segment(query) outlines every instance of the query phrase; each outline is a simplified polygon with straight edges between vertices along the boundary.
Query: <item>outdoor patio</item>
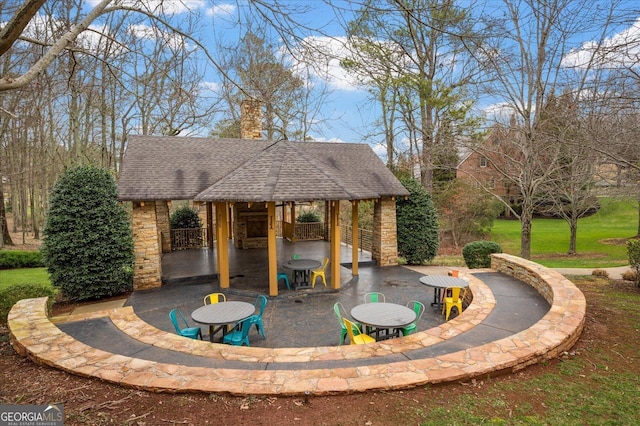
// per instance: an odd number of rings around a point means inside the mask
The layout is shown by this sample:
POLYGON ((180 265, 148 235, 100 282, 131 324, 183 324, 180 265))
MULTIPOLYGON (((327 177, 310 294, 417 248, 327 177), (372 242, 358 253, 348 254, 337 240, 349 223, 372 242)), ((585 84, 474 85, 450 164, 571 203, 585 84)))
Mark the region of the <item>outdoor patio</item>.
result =
MULTIPOLYGON (((251 346, 272 348, 281 347, 329 346, 339 345, 340 325, 333 309, 335 302, 341 302, 348 312, 353 307, 364 302, 364 294, 373 291, 383 292, 388 302, 405 305, 412 300, 418 300, 427 307, 419 325, 419 330, 425 330, 443 323, 444 318, 437 308, 429 306, 433 296, 433 289, 421 285, 418 280, 422 274, 403 267, 391 267, 379 268, 372 264, 370 253, 363 251, 359 252, 359 277, 353 277, 351 267, 351 247, 341 246, 341 288, 337 291, 323 285, 319 278, 314 289, 301 290, 287 289, 283 281, 279 282, 279 297, 269 298, 264 314, 264 323, 268 339, 264 339, 253 330, 250 334, 251 346)), ((156 289, 137 291, 127 300, 126 305, 133 307, 137 315, 148 323, 168 332, 175 332, 167 314, 174 308, 180 308, 191 323, 190 313, 202 305, 204 295, 215 292, 225 293, 228 300, 238 300, 252 303, 259 294, 268 295, 267 261, 267 249, 236 249, 230 242, 229 247, 230 271, 230 289, 220 289, 215 274, 216 270, 215 251, 206 249, 183 250, 165 254, 162 261, 164 286, 156 289)), ((292 243, 284 239, 278 239, 277 251, 279 265, 296 253, 301 257, 318 260, 329 256, 330 244, 325 241, 312 241, 292 243)), ((329 268, 326 269, 327 283, 332 279, 329 268)), ((280 267, 279 272, 287 272, 291 278, 291 271, 280 267)), ((208 334, 208 327, 202 325, 203 334, 208 334)), ((441 268, 440 273, 446 274, 447 268, 441 268)))
MULTIPOLYGON (((425 271, 413 271, 403 267, 362 267, 359 279, 332 293, 317 289, 269 299, 273 313, 265 316, 266 340, 254 333, 250 336, 253 347, 222 345, 177 336, 168 324, 168 308, 183 304, 185 311, 200 305, 198 299, 215 285, 189 282, 169 284, 153 290, 137 292, 129 298, 125 307, 110 306, 94 312, 74 313, 66 318, 48 318, 45 307, 46 299, 25 299, 14 306, 8 317, 12 345, 17 352, 39 362, 71 372, 142 389, 173 392, 225 392, 235 394, 321 395, 329 393, 401 388, 469 379, 480 376, 516 371, 529 365, 556 357, 573 346, 583 329, 586 305, 583 294, 561 274, 520 258, 499 253, 493 256, 492 269, 462 272, 474 295, 473 301, 462 314, 434 328, 420 329, 407 337, 369 344, 334 346, 340 334, 329 296, 350 298, 355 304, 368 289, 387 291, 387 300, 400 302, 401 292, 425 271), (326 336, 333 346, 317 346, 313 339, 320 339, 325 327, 334 329, 326 336)), ((419 287, 407 294, 429 303, 429 291, 419 287)))

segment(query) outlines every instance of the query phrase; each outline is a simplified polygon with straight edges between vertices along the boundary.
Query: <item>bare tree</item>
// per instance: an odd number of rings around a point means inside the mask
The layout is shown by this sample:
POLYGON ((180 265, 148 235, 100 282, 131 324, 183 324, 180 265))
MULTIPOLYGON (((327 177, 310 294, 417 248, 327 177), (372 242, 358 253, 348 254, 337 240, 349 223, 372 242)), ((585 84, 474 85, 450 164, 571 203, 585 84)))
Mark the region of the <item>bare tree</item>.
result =
POLYGON ((401 0, 391 0, 383 2, 363 1, 355 21, 349 23, 349 32, 352 42, 352 56, 345 63, 349 69, 360 75, 361 80, 376 88, 374 92, 384 111, 385 135, 388 154, 393 152, 391 139, 396 131, 398 124, 389 122, 397 116, 403 128, 402 137, 407 137, 419 163, 422 183, 429 190, 433 188, 434 170, 439 167, 455 167, 456 140, 472 132, 477 122, 468 116, 473 103, 467 90, 479 68, 472 66, 463 41, 465 37, 478 37, 472 30, 473 22, 470 15, 452 1, 432 0, 407 1, 401 0))
POLYGON ((601 40, 614 22, 615 2, 610 3, 608 10, 601 10, 600 4, 589 1, 555 0, 544 2, 529 0, 503 0, 504 6, 496 17, 487 16, 487 34, 492 35, 476 51, 482 52, 478 58, 484 65, 491 78, 491 84, 487 86, 487 93, 502 100, 510 111, 506 116, 510 118, 515 114, 515 121, 519 129, 518 136, 512 140, 513 148, 506 151, 515 154, 507 159, 511 170, 505 170, 504 174, 518 189, 522 210, 518 215, 521 225, 521 257, 530 259, 531 231, 533 214, 542 199, 540 195, 548 181, 559 172, 563 155, 560 145, 545 137, 544 109, 549 99, 568 89, 574 91, 584 87, 588 71, 593 68, 593 61, 586 61, 579 75, 567 75, 563 59, 575 46, 575 36, 600 27, 601 40), (517 173, 513 174, 512 168, 518 169, 517 173))
MULTIPOLYGON (((227 117, 221 122, 217 134, 228 135, 230 130, 238 131, 239 109, 242 100, 248 98, 259 100, 263 108, 263 124, 266 140, 305 140, 311 137, 311 130, 321 127, 322 121, 319 116, 319 111, 327 93, 324 87, 318 87, 319 83, 312 78, 305 63, 306 52, 299 52, 296 58, 282 51, 280 46, 268 40, 266 29, 258 25, 250 24, 237 45, 219 45, 222 66, 228 70, 220 94, 228 104, 227 117)), ((306 49, 299 45, 296 49, 306 49)))

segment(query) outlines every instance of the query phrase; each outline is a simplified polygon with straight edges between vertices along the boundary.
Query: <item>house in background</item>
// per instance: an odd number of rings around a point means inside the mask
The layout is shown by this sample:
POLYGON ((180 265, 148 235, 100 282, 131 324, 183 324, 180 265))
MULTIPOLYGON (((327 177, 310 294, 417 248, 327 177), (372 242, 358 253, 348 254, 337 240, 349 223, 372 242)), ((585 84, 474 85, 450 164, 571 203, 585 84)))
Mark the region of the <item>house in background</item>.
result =
POLYGON ((501 142, 507 138, 516 138, 515 130, 495 127, 482 144, 466 154, 459 163, 456 172, 456 178, 464 179, 477 187, 485 190, 500 198, 506 203, 512 204, 517 203, 520 197, 519 191, 513 180, 505 175, 516 176, 517 171, 509 164, 508 159, 512 154, 504 151, 506 146, 512 147, 512 144, 505 144, 501 142))
MULTIPOLYGON (((262 140, 260 104, 253 101, 242 104, 241 139, 224 139, 159 136, 130 136, 117 187, 119 200, 132 202, 135 255, 134 290, 161 286, 161 258, 164 246, 169 245, 169 205, 172 200, 189 200, 205 204, 207 228, 211 229, 209 247, 213 247, 212 235, 216 236, 218 276, 221 289, 229 287, 229 257, 227 240, 233 239, 234 248, 268 248, 269 265, 264 272, 268 275, 269 295, 277 296, 276 208, 288 209, 282 216, 295 220, 295 204, 305 202, 323 202, 327 205, 330 247, 331 288, 340 289, 340 248, 339 203, 344 200, 352 203, 353 233, 357 234, 358 202, 375 200, 372 259, 380 266, 397 265, 397 255, 395 198, 410 194, 367 144, 272 141, 262 140)), ((357 235, 354 234, 352 274, 357 276, 357 235)), ((283 226, 285 233, 294 227, 283 226)))

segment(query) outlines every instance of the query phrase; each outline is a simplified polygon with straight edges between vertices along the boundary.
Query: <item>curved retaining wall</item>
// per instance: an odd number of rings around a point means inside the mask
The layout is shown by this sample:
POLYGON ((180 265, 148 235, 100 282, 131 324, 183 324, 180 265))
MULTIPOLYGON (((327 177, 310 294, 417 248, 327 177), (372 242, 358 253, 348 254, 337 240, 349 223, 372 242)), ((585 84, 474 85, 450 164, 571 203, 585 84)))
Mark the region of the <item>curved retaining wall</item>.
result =
POLYGON ((318 395, 389 389, 399 389, 422 385, 465 380, 504 371, 516 371, 532 364, 555 357, 571 347, 579 337, 584 325, 586 305, 584 296, 572 283, 561 275, 534 263, 512 256, 499 254, 492 257, 492 269, 512 275, 537 288, 551 304, 549 312, 531 328, 492 343, 436 357, 370 365, 357 365, 358 359, 375 357, 436 343, 450 335, 454 335, 479 323, 493 307, 491 294, 487 295, 485 286, 472 276, 466 277, 474 294, 473 304, 459 316, 440 327, 382 343, 333 347, 272 349, 237 347, 194 341, 160 331, 142 322, 132 311, 125 308, 92 314, 96 316, 109 316, 120 329, 136 339, 160 346, 204 356, 211 356, 250 362, 262 361, 271 363, 270 369, 219 369, 174 365, 117 355, 87 346, 61 331, 46 315, 46 298, 19 301, 8 314, 12 345, 17 352, 34 360, 69 372, 146 390, 172 392, 215 392, 236 394, 285 395, 311 394, 318 395), (295 363, 327 359, 353 360, 355 366, 338 368, 295 369, 295 363))

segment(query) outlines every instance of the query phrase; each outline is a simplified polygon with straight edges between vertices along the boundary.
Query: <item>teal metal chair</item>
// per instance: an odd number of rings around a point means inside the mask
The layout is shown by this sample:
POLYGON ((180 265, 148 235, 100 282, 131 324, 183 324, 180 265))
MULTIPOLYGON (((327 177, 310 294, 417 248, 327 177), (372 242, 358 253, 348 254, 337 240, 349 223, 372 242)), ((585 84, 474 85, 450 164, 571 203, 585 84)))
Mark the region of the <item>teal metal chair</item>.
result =
MULTIPOLYGON (((346 311, 341 302, 336 302, 334 305, 334 311, 336 315, 341 326, 341 335, 339 345, 342 345, 346 340, 347 334, 348 336, 348 331, 345 324, 343 320, 344 317, 348 317, 346 311)), ((361 323, 354 322, 356 328, 357 326, 357 331, 359 331, 361 327, 361 323)))
POLYGON ((232 332, 225 334, 223 338, 223 343, 237 346, 241 346, 245 344, 249 347, 250 346, 248 334, 251 327, 250 318, 248 318, 236 324, 232 332))
POLYGON ((254 306, 259 309, 259 313, 253 315, 246 320, 249 322, 249 329, 253 325, 255 325, 257 331, 261 334, 264 339, 266 339, 266 336, 262 320, 263 315, 267 302, 267 297, 263 295, 259 295, 254 302, 254 306))
POLYGON ((283 272, 279 272, 278 274, 277 272, 277 280, 279 284, 280 280, 284 280, 287 288, 289 290, 291 290, 289 278, 287 273, 283 272))
POLYGON ((417 331, 417 325, 423 314, 425 310, 425 306, 421 302, 417 301, 410 301, 406 306, 415 311, 416 315, 416 320, 411 324, 401 329, 403 336, 406 336, 417 331))
POLYGON ((385 298, 384 294, 377 292, 372 292, 371 293, 367 293, 364 297, 365 303, 383 303, 385 302, 385 298))
POLYGON ((198 339, 202 340, 202 333, 200 327, 190 327, 187 321, 182 313, 179 309, 175 308, 170 311, 169 315, 171 320, 178 335, 194 339, 198 339), (185 327, 181 327, 180 320, 184 326, 185 327))

